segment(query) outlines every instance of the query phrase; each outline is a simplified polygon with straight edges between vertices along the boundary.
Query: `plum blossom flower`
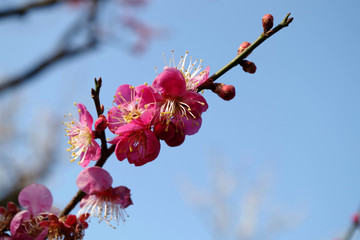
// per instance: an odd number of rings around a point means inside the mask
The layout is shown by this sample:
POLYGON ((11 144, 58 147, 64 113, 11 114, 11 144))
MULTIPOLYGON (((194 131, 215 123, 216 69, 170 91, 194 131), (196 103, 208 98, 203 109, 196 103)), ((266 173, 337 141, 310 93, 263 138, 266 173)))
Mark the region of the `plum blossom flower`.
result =
POLYGON ((194 91, 193 92, 193 87, 188 87, 183 73, 176 68, 170 67, 166 67, 164 71, 157 76, 152 85, 153 89, 161 95, 161 99, 158 103, 159 107, 157 118, 154 123, 161 122, 168 125, 172 122, 176 128, 176 132, 179 132, 183 135, 193 135, 200 129, 202 121, 201 114, 207 110, 208 106, 204 97, 200 94, 194 91))
POLYGON ((110 221, 115 221, 118 226, 120 221, 125 221, 125 216, 128 216, 125 210, 128 206, 132 205, 132 201, 130 197, 130 189, 124 186, 120 186, 113 189, 112 185, 113 179, 107 171, 99 167, 90 167, 81 171, 76 181, 76 183, 80 190, 88 194, 81 200, 80 205, 81 208, 77 215, 88 213, 92 216, 98 217, 100 221, 105 220, 106 223, 111 226, 110 221))
POLYGON ((121 161, 127 158, 129 163, 137 166, 141 166, 149 162, 154 160, 159 155, 160 149, 160 144, 159 140, 153 131, 143 125, 141 121, 136 121, 136 120, 117 129, 115 133, 119 135, 108 143, 116 144, 115 153, 117 159, 121 161))
POLYGON ((88 223, 86 221, 90 214, 82 214, 78 219, 75 215, 71 215, 60 217, 60 218, 53 214, 49 214, 46 219, 40 222, 39 225, 43 227, 48 229, 48 233, 47 237, 49 240, 68 239, 79 240, 83 239, 84 235, 84 230, 88 227, 88 223))
POLYGON ((72 157, 71 161, 75 161, 75 159, 80 158, 79 163, 82 167, 86 167, 91 160, 95 161, 99 159, 101 151, 100 147, 94 138, 92 129, 93 119, 92 117, 84 105, 80 103, 78 104, 75 103, 78 109, 79 115, 79 120, 73 118, 71 114, 69 114, 68 118, 71 122, 65 122, 66 130, 66 134, 70 139, 68 143, 72 146, 67 151, 72 151, 72 157))
POLYGON ((142 121, 143 125, 149 124, 152 119, 152 114, 155 110, 155 105, 153 104, 156 100, 153 91, 150 87, 146 85, 142 85, 135 87, 127 84, 123 84, 117 88, 113 103, 115 106, 110 109, 108 113, 108 123, 110 131, 114 133, 116 132, 118 128, 132 122, 132 121, 136 119, 142 121))
POLYGON ((172 53, 172 58, 170 61, 169 65, 165 67, 173 67, 179 70, 183 75, 185 79, 186 85, 186 90, 188 91, 192 91, 197 92, 197 87, 198 87, 208 79, 210 67, 208 65, 202 72, 203 66, 201 65, 203 61, 202 59, 193 61, 192 57, 189 57, 190 59, 188 66, 186 67, 188 55, 189 51, 186 51, 184 56, 181 56, 181 58, 177 66, 175 65, 174 52, 173 50, 172 53))
POLYGON ((28 209, 18 212, 11 221, 10 230, 13 240, 31 240, 35 239, 38 240, 42 240, 46 238, 49 229, 43 227, 39 225, 40 221, 47 217, 47 215, 53 211, 52 206, 52 196, 49 190, 44 186, 40 184, 31 184, 23 189, 20 193, 18 197, 19 204, 23 207, 28 209))

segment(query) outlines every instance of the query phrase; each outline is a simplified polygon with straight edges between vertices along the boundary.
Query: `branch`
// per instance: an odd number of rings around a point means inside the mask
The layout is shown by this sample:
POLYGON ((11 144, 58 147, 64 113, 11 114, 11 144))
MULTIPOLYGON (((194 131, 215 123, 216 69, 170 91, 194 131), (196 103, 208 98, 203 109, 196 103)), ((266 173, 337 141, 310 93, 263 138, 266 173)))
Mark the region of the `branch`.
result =
POLYGON ((75 56, 90 50, 96 46, 97 41, 91 41, 83 45, 73 49, 60 49, 38 63, 33 67, 21 75, 5 81, 0 84, 0 94, 5 91, 18 86, 21 84, 29 81, 38 74, 44 70, 58 63, 62 60, 64 60, 75 56))
POLYGON ((344 240, 348 240, 352 239, 353 236, 355 232, 359 227, 359 219, 360 211, 360 207, 359 207, 353 218, 351 223, 346 232, 344 238, 341 239, 344 240))
POLYGON ((271 36, 283 28, 286 27, 292 22, 293 18, 289 18, 290 14, 291 13, 288 13, 281 23, 271 30, 265 33, 263 33, 259 36, 257 40, 248 47, 240 54, 231 61, 221 69, 210 77, 209 78, 208 80, 198 87, 198 91, 200 91, 204 89, 212 89, 213 85, 214 80, 215 81, 224 74, 231 69, 239 64, 243 60, 256 48, 263 42, 271 36))
POLYGON ((23 16, 31 10, 44 8, 47 7, 53 6, 64 1, 65 0, 45 0, 43 1, 35 2, 26 4, 20 7, 16 8, 12 8, 0 11, 0 18, 3 18, 11 16, 16 16, 21 17, 23 16))

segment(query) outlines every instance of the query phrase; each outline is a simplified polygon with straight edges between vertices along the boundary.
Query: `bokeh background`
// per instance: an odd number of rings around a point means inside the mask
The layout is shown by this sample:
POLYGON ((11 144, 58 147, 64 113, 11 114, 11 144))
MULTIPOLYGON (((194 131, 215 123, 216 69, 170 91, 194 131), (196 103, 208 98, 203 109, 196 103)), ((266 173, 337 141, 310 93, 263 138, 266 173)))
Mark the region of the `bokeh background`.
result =
MULTIPOLYGON (((257 64, 257 74, 246 74, 240 67, 233 69, 217 81, 236 86, 236 97, 227 103, 210 92, 203 93, 209 104, 209 110, 203 114, 203 124, 198 134, 188 137, 181 147, 170 148, 163 144, 159 158, 143 167, 135 167, 112 156, 104 166, 114 177, 114 185, 125 185, 131 189, 134 205, 126 209, 130 217, 116 229, 92 219, 85 239, 192 239, 334 239, 342 236, 350 223, 350 219, 360 203, 360 166, 359 61, 360 51, 359 2, 355 0, 335 1, 309 1, 262 0, 254 1, 220 0, 174 1, 149 0, 143 6, 131 10, 132 15, 152 27, 155 33, 146 44, 136 51, 137 35, 125 29, 120 30, 121 35, 104 42, 94 50, 62 62, 38 75, 30 82, 0 94, 2 124, 11 117, 11 125, 19 130, 2 139, 1 158, 16 159, 17 168, 25 170, 37 163, 36 155, 43 151, 42 145, 30 148, 37 154, 29 155, 27 146, 42 137, 47 145, 55 149, 55 159, 46 176, 37 181, 49 187, 53 194, 55 207, 63 208, 77 191, 75 180, 82 167, 70 162, 67 149, 67 139, 63 134, 61 122, 64 114, 77 112, 72 102, 82 102, 94 116, 95 110, 90 94, 94 78, 102 77, 101 102, 110 109, 116 88, 125 83, 137 85, 152 81, 156 76, 154 66, 161 70, 164 65, 162 52, 169 61, 173 49, 176 60, 187 51, 195 58, 204 59, 204 66, 210 65, 211 74, 218 70, 233 58, 241 42, 255 40, 262 31, 261 19, 264 14, 271 13, 278 24, 289 11, 295 19, 291 25, 270 38, 254 51, 248 59, 257 64), (51 134, 43 134, 45 126, 51 134)), ((36 11, 19 18, 2 19, 0 23, 0 74, 2 81, 28 67, 51 50, 69 22, 77 18, 82 4, 65 4, 59 7, 36 11)), ((130 10, 106 9, 113 28, 119 16, 125 16, 130 10)), ((30 2, 2 0, 1 7, 30 2)), ((9 162, 2 167, 3 182, 12 183, 6 174, 9 162)))

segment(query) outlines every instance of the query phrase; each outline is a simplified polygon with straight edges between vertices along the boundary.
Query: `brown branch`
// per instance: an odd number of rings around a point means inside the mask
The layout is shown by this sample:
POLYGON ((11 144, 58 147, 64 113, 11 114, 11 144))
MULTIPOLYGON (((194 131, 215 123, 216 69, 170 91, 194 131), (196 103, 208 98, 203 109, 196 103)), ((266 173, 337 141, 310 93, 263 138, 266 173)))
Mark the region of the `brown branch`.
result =
POLYGON ((54 6, 59 3, 64 2, 64 0, 44 0, 42 1, 34 2, 26 4, 20 7, 17 7, 4 10, 0 11, 0 18, 3 18, 11 16, 16 16, 21 17, 23 16, 31 10, 47 8, 46 7, 54 6))
POLYGON ((83 45, 73 49, 66 49, 62 48, 52 54, 39 62, 33 67, 21 75, 5 81, 0 84, 0 94, 6 90, 8 90, 18 86, 23 83, 30 81, 31 79, 44 70, 58 63, 63 60, 70 58, 88 51, 95 47, 97 42, 95 41, 91 41, 83 45))
POLYGON ((289 26, 289 25, 293 20, 293 18, 289 18, 290 14, 289 12, 280 24, 279 24, 274 28, 266 33, 262 33, 255 42, 254 42, 248 47, 240 54, 232 60, 226 65, 221 69, 208 78, 208 80, 198 87, 198 91, 200 91, 206 89, 213 89, 213 82, 217 80, 219 78, 224 74, 234 67, 240 64, 240 62, 246 58, 252 51, 271 36, 282 29, 289 26))

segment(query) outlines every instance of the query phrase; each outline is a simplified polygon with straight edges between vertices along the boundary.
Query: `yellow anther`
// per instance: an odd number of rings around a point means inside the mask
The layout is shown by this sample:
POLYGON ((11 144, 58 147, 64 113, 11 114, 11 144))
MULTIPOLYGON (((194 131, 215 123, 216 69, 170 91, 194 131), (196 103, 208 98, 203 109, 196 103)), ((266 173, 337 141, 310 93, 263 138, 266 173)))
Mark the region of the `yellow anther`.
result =
POLYGON ((75 101, 74 103, 75 107, 77 104, 75 101))

